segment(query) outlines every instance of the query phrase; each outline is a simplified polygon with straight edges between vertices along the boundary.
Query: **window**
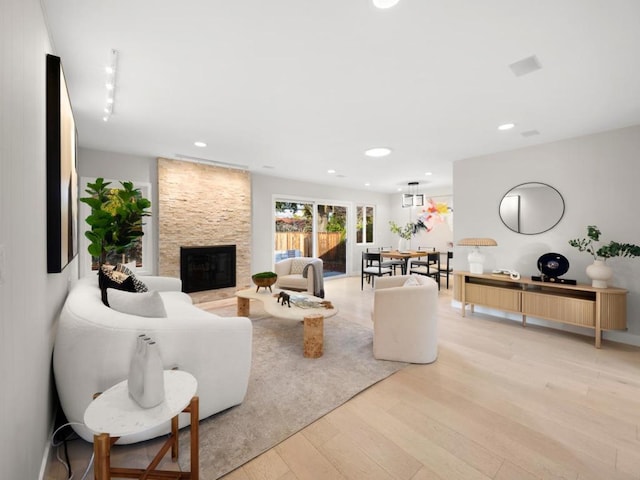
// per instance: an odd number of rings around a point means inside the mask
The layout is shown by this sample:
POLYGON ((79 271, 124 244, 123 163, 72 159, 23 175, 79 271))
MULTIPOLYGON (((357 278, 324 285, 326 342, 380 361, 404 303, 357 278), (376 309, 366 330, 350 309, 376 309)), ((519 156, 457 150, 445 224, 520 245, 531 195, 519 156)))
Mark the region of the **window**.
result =
POLYGON ((374 227, 374 206, 358 205, 356 208, 356 214, 357 218, 356 225, 356 242, 359 244, 372 244, 374 241, 373 237, 374 227))

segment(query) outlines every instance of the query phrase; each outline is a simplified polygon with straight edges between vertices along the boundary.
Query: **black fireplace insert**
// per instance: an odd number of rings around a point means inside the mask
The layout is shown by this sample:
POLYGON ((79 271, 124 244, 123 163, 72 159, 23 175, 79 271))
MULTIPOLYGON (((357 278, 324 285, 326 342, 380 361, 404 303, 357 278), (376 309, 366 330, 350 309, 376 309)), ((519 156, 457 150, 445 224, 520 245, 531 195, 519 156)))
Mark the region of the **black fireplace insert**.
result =
POLYGON ((187 293, 232 287, 236 287, 236 245, 222 245, 216 246, 180 247, 180 259, 182 287, 182 291, 187 293))

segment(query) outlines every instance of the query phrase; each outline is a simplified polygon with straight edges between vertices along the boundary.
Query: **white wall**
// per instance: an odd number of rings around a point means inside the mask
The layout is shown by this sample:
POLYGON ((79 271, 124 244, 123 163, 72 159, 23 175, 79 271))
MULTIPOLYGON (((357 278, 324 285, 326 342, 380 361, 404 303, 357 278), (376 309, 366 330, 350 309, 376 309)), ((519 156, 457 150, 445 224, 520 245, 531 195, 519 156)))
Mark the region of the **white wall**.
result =
MULTIPOLYGON (((400 226, 404 226, 409 222, 416 222, 418 218, 426 208, 428 200, 432 199, 434 203, 444 203, 453 209, 453 196, 450 190, 424 191, 420 189, 420 193, 424 195, 425 207, 402 207, 401 197, 401 193, 392 194, 389 196, 390 208, 390 219, 400 226)), ((450 244, 453 240, 453 222, 454 212, 443 216, 443 223, 436 223, 430 232, 422 230, 415 235, 411 240, 409 248, 416 249, 419 247, 434 247, 437 251, 444 252, 451 250, 450 244)), ((399 236, 392 233, 390 246, 397 248, 399 236)), ((388 223, 384 223, 388 228, 388 223)))
POLYGON ((37 479, 52 423, 53 409, 53 377, 51 371, 51 357, 56 325, 56 319, 67 292, 69 280, 77 278, 77 264, 75 260, 60 274, 47 274, 46 249, 46 174, 45 141, 45 55, 52 52, 39 0, 3 0, 0 21, 0 57, 2 64, 0 78, 0 243, 4 248, 5 268, 1 270, 0 291, 0 437, 0 479, 37 479))
MULTIPOLYGON (((635 209, 638 184, 640 177, 640 126, 626 128, 513 151, 456 161, 453 168, 455 205, 454 232, 456 240, 464 237, 487 236, 497 240, 498 246, 484 249, 487 256, 485 269, 502 268, 514 269, 526 276, 537 274, 536 259, 546 252, 555 252, 566 256, 570 263, 570 271, 563 277, 577 280, 582 283, 589 283, 584 270, 593 259, 587 254, 579 252, 567 244, 569 239, 586 236, 586 225, 600 226, 605 241, 612 240, 640 244, 640 223, 635 209), (564 198, 566 205, 565 215, 557 226, 548 232, 538 235, 523 235, 512 232, 504 226, 498 215, 498 207, 503 195, 510 189, 519 184, 532 181, 546 183, 556 188, 564 198)), ((628 332, 607 332, 604 337, 635 344, 640 342, 640 259, 616 258, 607 261, 614 269, 613 285, 629 289, 628 302, 628 332)), ((467 248, 457 246, 454 267, 458 270, 469 270, 466 260, 467 248)))
MULTIPOLYGON (((387 224, 391 217, 389 208, 390 198, 388 194, 377 193, 364 190, 347 189, 318 184, 309 183, 257 174, 252 174, 252 227, 253 231, 252 248, 252 268, 254 272, 273 269, 273 229, 274 221, 273 206, 274 196, 295 197, 304 200, 332 201, 340 204, 347 203, 354 207, 358 204, 374 205, 376 211, 376 221, 374 235, 376 245, 391 244, 392 238, 387 224)), ((354 240, 347 240, 348 262, 347 274, 360 275, 361 252, 365 249, 355 244, 354 240)), ((355 239, 355 208, 351 208, 351 228, 349 232, 349 239, 355 239)))
POLYGON ((85 148, 79 148, 78 158, 79 157, 78 173, 79 177, 107 178, 111 178, 129 181, 137 181, 157 183, 157 158, 148 156, 143 156, 103 151, 85 148))

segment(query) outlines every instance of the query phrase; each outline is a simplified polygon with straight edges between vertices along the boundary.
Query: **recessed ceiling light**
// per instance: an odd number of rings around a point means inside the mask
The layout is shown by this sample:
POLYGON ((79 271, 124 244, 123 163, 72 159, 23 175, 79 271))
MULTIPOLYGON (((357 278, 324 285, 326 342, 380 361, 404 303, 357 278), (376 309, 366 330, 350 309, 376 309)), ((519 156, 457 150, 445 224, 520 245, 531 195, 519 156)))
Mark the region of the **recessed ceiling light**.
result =
POLYGON ((202 148, 207 146, 208 145, 204 142, 200 141, 193 142, 195 146, 200 147, 202 148))
POLYGON ((392 150, 390 148, 386 147, 375 147, 369 149, 365 151, 365 155, 377 158, 386 156, 390 154, 392 150))
POLYGON ((540 133, 539 131, 534 129, 535 130, 530 130, 522 132, 521 133, 522 136, 525 137, 529 137, 533 136, 540 135, 540 133))
POLYGON ((370 182, 365 182, 364 185, 368 187, 369 186, 371 185, 370 182))
POLYGON ((330 169, 326 172, 330 174, 335 174, 336 172, 336 170, 334 169, 330 169))
POLYGON ((425 176, 431 176, 432 174, 432 172, 425 172, 425 176))
POLYGON ((513 123, 506 123, 498 126, 498 130, 504 131, 505 130, 509 130, 515 127, 515 124, 513 123))
POLYGON ((390 8, 396 5, 399 1, 400 0, 373 0, 373 2, 374 6, 380 9, 385 9, 390 8))

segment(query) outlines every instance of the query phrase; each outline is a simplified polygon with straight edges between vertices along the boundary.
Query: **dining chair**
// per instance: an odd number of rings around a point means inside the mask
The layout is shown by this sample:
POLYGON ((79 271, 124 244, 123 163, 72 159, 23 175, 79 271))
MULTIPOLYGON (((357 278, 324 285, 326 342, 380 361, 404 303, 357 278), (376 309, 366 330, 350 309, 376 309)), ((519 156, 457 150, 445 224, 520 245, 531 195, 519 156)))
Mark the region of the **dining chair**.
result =
MULTIPOLYGON (((384 256, 381 264, 383 268, 391 268, 393 272, 393 275, 396 275, 396 267, 399 266, 402 268, 402 261, 394 260, 384 260, 384 256)), ((366 248, 366 252, 372 252, 377 253, 377 252, 381 253, 385 251, 390 251, 394 249, 391 247, 370 247, 366 248)), ((374 260, 372 266, 377 264, 374 260)))
POLYGON ((441 278, 442 276, 446 277, 446 288, 449 289, 449 275, 453 273, 453 268, 451 264, 451 260, 453 259, 453 251, 447 251, 446 254, 446 262, 444 266, 441 265, 439 268, 439 277, 441 278))
MULTIPOLYGON (((411 267, 428 266, 434 266, 437 262, 429 259, 427 254, 427 260, 419 260, 425 257, 420 257, 417 259, 411 261, 411 267)), ((418 246, 417 251, 435 252, 436 251, 435 247, 430 247, 418 246)))
POLYGON ((367 283, 371 282, 372 288, 374 285, 375 277, 381 277, 384 275, 392 276, 393 272, 391 268, 382 266, 382 257, 380 252, 362 252, 361 288, 362 291, 364 283, 364 278, 367 277, 367 283))
POLYGON ((433 251, 435 252, 430 252, 426 255, 427 259, 426 261, 419 261, 411 262, 411 267, 409 273, 413 274, 413 273, 430 277, 434 279, 438 285, 438 289, 440 289, 440 253, 433 251))
MULTIPOLYGON (((384 267, 392 268, 393 272, 393 275, 396 275, 396 269, 400 267, 401 273, 404 268, 405 262, 401 259, 391 259, 387 260, 383 260, 382 265, 384 267)), ((380 252, 385 251, 391 251, 395 249, 392 247, 381 247, 379 250, 380 252)))

